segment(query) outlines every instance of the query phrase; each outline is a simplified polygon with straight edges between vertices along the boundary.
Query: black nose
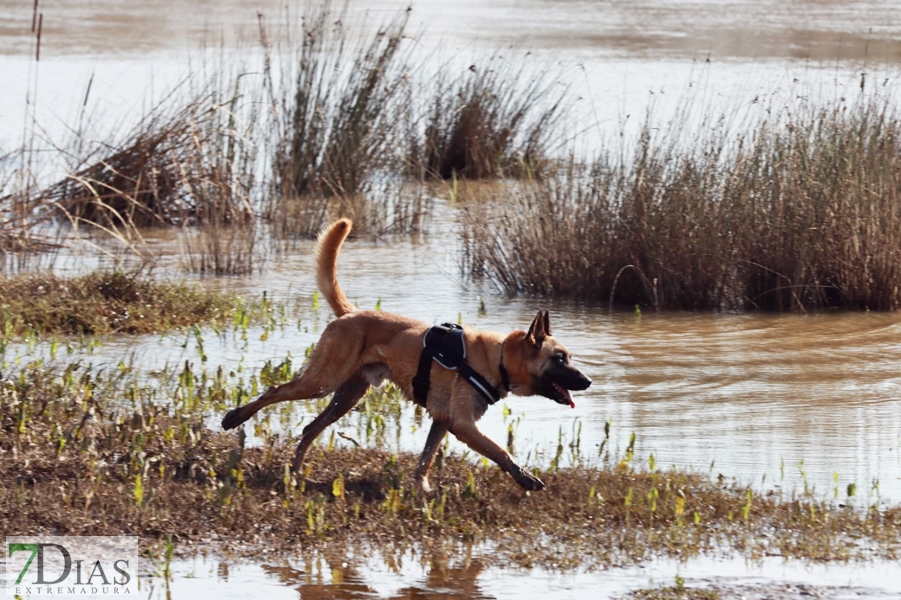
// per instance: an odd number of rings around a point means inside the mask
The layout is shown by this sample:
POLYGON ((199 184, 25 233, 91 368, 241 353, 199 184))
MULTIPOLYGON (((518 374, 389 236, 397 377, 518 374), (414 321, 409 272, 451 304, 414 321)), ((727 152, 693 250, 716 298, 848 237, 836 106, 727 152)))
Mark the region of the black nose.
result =
POLYGON ((579 380, 577 386, 572 388, 574 390, 579 391, 587 389, 591 385, 592 381, 588 377, 583 374, 579 373, 579 380))
POLYGON ((558 380, 561 385, 568 390, 575 391, 580 391, 588 388, 592 383, 590 379, 580 372, 570 367, 565 373, 562 373, 558 380))

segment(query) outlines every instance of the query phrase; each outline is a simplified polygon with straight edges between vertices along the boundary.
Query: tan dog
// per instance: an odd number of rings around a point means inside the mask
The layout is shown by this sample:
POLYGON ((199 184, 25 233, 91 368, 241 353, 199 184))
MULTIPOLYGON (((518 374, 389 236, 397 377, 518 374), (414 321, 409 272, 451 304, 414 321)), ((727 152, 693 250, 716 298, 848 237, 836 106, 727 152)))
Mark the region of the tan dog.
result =
MULTIPOLYGON (((317 255, 317 285, 338 318, 326 327, 304 371, 298 379, 270 389, 256 400, 228 412, 221 423, 225 429, 235 428, 263 408, 277 402, 324 397, 334 391, 334 396, 327 408, 305 427, 294 457, 293 468, 299 470, 309 446, 324 429, 350 411, 363 397, 370 385, 377 386, 387 379, 394 382, 407 398, 414 398, 412 380, 417 371, 428 324, 412 319, 379 311, 359 311, 347 298, 336 280, 336 264, 340 248, 353 226, 350 220, 341 218, 320 234, 317 255)), ((566 349, 551 336, 548 313, 539 311, 527 332, 515 331, 508 335, 464 329, 466 362, 492 386, 496 395, 502 397, 508 392, 518 396, 542 395, 559 403, 574 406, 569 390, 585 390, 592 382, 570 364, 570 356, 566 349)), ((425 406, 433 421, 415 475, 424 489, 429 490, 428 473, 438 449, 448 431, 477 452, 494 461, 526 490, 539 490, 545 487, 544 483, 517 465, 505 450, 482 433, 476 425, 489 404, 470 384, 455 372, 431 363, 430 386, 425 406)))

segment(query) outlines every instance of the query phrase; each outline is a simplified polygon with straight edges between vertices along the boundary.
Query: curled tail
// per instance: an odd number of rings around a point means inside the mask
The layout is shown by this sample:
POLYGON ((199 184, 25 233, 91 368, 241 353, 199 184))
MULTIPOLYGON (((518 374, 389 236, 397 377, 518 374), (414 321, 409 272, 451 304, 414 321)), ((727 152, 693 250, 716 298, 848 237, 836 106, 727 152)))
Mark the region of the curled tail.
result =
POLYGON ((336 316, 340 317, 348 313, 356 311, 356 307, 348 300, 337 281, 336 272, 338 255, 342 245, 352 228, 352 220, 343 217, 331 224, 319 234, 317 248, 317 286, 330 305, 336 316))

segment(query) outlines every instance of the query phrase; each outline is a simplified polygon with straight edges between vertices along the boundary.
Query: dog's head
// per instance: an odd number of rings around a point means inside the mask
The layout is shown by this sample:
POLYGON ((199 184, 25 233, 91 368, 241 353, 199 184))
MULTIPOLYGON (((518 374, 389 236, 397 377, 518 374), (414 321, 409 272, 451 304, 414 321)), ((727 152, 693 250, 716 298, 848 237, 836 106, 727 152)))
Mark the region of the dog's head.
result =
POLYGON ((522 396, 539 395, 549 398, 560 404, 575 406, 570 391, 577 391, 587 389, 592 381, 571 364, 571 355, 561 343, 552 337, 548 311, 539 311, 527 332, 515 332, 508 337, 510 361, 508 365, 511 393, 522 396))

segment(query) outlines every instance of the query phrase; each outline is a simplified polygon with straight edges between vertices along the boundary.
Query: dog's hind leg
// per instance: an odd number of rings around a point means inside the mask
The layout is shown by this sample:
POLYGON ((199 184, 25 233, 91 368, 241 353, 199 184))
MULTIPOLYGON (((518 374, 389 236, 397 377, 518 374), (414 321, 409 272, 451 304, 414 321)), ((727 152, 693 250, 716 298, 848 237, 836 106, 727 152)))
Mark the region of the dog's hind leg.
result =
POLYGON ((428 480, 428 473, 434 461, 438 449, 448 431, 448 424, 439 420, 434 420, 430 429, 424 449, 416 469, 413 476, 419 481, 423 490, 427 492, 431 491, 431 487, 428 480))
POLYGON ((299 378, 281 385, 272 387, 254 401, 230 411, 225 416, 222 422, 223 428, 227 430, 236 427, 250 418, 263 408, 279 402, 295 400, 321 398, 338 389, 344 382, 349 381, 360 368, 359 360, 360 354, 365 344, 365 337, 348 330, 348 322, 340 320, 330 322, 317 344, 308 364, 299 378))
POLYGON ((545 484, 515 463, 507 452, 483 433, 472 420, 453 424, 450 430, 458 439, 477 452, 497 463, 502 469, 513 477, 520 486, 526 490, 540 490, 544 488, 545 484))
POLYGON ((315 439, 325 429, 353 409, 364 395, 370 386, 370 379, 364 369, 361 369, 345 382, 339 386, 327 408, 303 429, 301 439, 296 449, 292 467, 294 471, 299 471, 309 447, 315 439))
POLYGON ((285 384, 272 387, 254 401, 240 407, 233 409, 226 414, 222 421, 222 427, 226 430, 233 429, 246 421, 263 408, 276 403, 291 400, 320 398, 325 396, 333 390, 323 385, 313 377, 314 370, 308 368, 301 377, 285 384))

